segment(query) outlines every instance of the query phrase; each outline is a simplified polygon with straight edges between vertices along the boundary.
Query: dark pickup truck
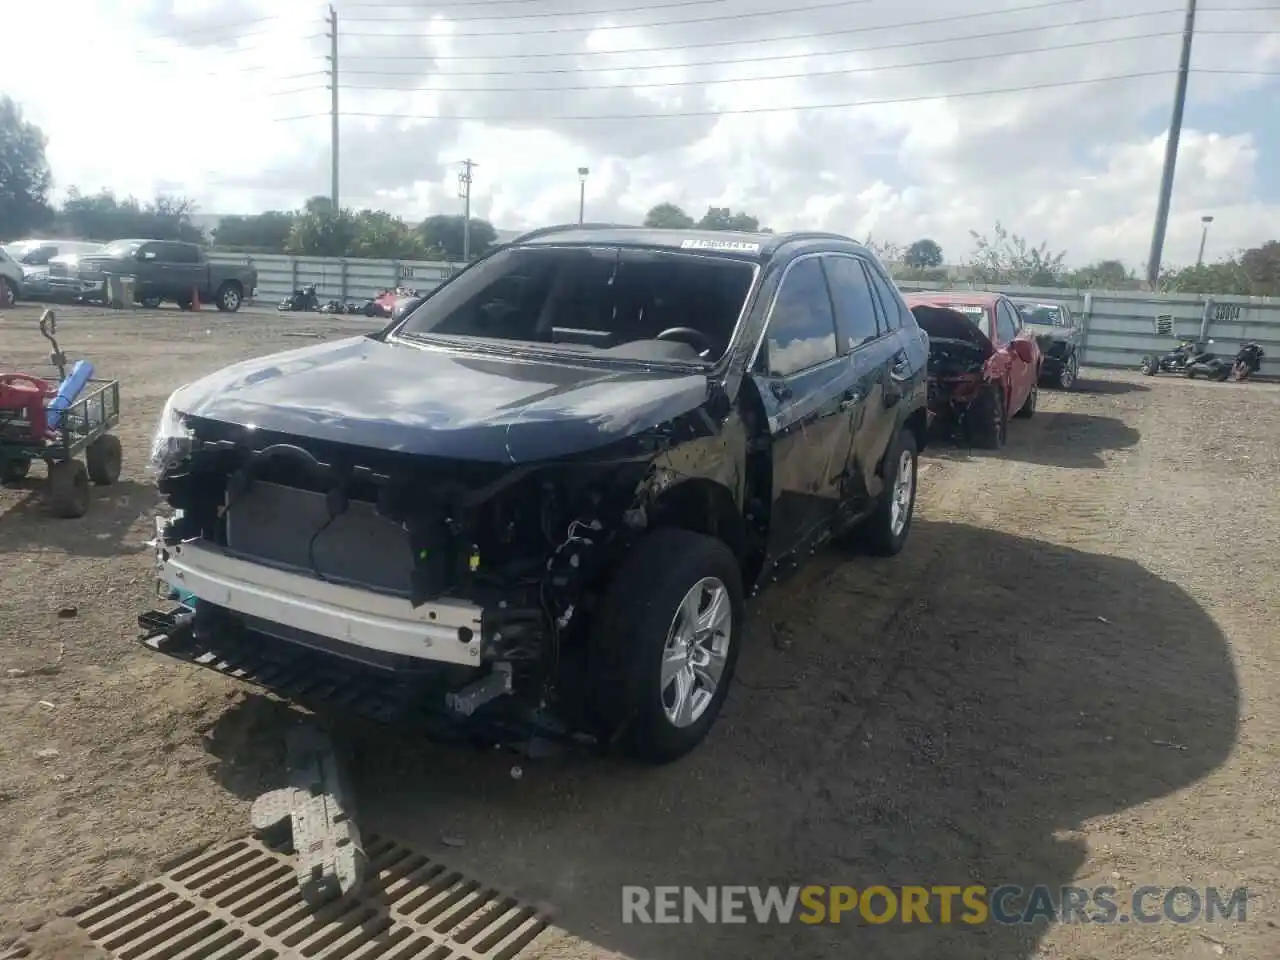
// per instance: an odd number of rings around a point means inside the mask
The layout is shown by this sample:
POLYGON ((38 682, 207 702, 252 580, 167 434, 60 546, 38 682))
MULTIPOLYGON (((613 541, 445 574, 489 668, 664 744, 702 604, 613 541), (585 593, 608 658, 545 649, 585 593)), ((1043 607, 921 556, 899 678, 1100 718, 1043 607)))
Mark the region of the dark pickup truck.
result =
POLYGON ((80 257, 77 266, 51 265, 50 284, 87 299, 104 299, 107 274, 135 277, 134 296, 139 303, 155 304, 166 299, 186 309, 192 305, 195 294, 202 303, 212 303, 221 311, 236 312, 245 299, 254 295, 258 277, 256 268, 248 265, 211 263, 199 245, 184 242, 137 239, 113 241, 98 253, 80 257))

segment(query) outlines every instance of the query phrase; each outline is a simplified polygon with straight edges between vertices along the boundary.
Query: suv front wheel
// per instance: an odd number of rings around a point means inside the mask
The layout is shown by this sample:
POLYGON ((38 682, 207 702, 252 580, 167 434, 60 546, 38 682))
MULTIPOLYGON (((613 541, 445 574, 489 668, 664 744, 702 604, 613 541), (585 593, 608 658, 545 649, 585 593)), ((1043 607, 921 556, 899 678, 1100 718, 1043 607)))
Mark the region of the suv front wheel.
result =
POLYGON ((615 573, 595 625, 592 647, 591 691, 596 714, 606 733, 637 759, 649 763, 666 763, 684 756, 704 741, 722 708, 732 680, 744 627, 744 593, 738 559, 721 540, 682 529, 658 529, 639 541, 615 573))

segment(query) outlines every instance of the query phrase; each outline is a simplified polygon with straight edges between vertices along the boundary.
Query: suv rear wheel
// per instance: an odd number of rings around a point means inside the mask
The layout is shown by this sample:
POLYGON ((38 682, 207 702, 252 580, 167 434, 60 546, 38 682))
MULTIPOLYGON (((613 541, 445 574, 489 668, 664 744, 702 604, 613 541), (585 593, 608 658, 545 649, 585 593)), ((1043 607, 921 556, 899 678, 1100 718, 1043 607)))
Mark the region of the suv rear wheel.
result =
POLYGON ((903 428, 886 454, 883 470, 884 490, 879 504, 857 532, 872 553, 882 556, 894 556, 901 551, 907 539, 913 517, 917 490, 918 460, 916 438, 909 429, 903 428))
POLYGON ((640 539, 614 575, 595 625, 591 654, 590 687, 596 714, 606 733, 636 759, 650 763, 666 763, 686 755, 705 739, 721 710, 731 684, 744 626, 744 594, 738 560, 726 545, 713 537, 680 529, 659 529, 640 539))

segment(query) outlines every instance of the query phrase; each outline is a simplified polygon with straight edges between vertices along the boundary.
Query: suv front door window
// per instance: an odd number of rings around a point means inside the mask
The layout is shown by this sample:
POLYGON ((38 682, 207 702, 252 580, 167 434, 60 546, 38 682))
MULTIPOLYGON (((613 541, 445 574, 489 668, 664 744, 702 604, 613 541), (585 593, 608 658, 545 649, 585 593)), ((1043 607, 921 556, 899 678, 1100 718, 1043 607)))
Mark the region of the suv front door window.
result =
POLYGON ((767 319, 755 383, 767 416, 771 438, 773 507, 767 552, 773 560, 804 549, 833 523, 843 500, 845 474, 852 443, 850 403, 855 397, 853 354, 840 355, 836 343, 835 313, 821 257, 809 256, 793 261, 786 270, 767 319))

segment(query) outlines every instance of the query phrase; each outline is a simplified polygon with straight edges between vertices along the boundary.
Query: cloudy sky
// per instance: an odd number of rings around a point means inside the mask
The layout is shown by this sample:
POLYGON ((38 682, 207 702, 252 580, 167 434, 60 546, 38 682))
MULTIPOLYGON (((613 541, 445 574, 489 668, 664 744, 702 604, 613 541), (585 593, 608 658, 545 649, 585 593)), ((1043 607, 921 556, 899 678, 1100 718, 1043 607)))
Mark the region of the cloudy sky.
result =
MULTIPOLYGON (((435 212, 458 212, 458 160, 476 160, 473 209, 503 230, 577 220, 579 166, 588 166, 587 218, 637 223, 653 204, 670 200, 698 216, 709 204, 746 210, 776 229, 821 228, 903 244, 927 235, 941 243, 950 263, 967 259, 971 229, 988 232, 993 222, 1067 252, 1070 263, 1117 256, 1139 269, 1147 254, 1184 17, 1183 0, 656 0, 639 10, 619 0, 338 0, 342 203, 381 208, 413 220, 435 212)), ((185 193, 207 214, 289 208, 330 189, 326 5, 303 0, 61 0, 55 4, 10 4, 0 84, 46 132, 56 185, 148 197, 159 191, 185 193)), ((1194 261, 1202 216, 1211 214, 1209 257, 1280 236, 1280 0, 1201 0, 1165 262, 1194 261)))

